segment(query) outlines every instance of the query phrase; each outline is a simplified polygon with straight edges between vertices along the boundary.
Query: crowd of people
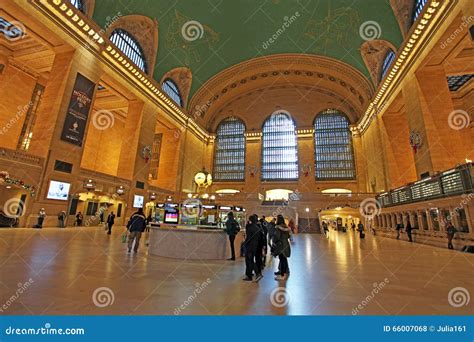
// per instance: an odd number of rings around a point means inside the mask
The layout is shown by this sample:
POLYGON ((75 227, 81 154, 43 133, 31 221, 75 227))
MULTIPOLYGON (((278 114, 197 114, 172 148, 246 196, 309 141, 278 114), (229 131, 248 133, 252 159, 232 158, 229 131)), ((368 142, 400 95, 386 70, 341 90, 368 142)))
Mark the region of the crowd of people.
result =
MULTIPOLYGON (((281 214, 269 221, 263 215, 260 219, 257 214, 252 214, 249 218, 246 224, 245 231, 245 238, 241 247, 241 255, 245 256, 245 276, 242 281, 257 282, 263 278, 263 271, 266 265, 269 250, 272 257, 278 257, 279 261, 278 270, 274 271, 275 280, 286 280, 290 273, 288 259, 291 255, 291 248, 290 243, 292 236, 296 231, 296 225, 292 219, 287 224, 284 217, 281 214)), ((235 238, 241 229, 232 212, 229 211, 225 230, 228 235, 231 248, 231 256, 229 260, 235 260, 235 238)))

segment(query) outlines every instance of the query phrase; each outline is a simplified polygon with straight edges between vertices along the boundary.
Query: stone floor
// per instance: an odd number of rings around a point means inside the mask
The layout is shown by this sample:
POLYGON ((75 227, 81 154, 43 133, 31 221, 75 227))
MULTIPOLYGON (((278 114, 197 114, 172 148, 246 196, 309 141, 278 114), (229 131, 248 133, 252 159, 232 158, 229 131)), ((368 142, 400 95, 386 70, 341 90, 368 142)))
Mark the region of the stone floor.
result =
POLYGON ((290 260, 291 275, 287 282, 278 282, 273 279, 273 265, 269 264, 259 284, 242 282, 244 263, 242 258, 235 262, 225 261, 197 261, 175 260, 148 256, 144 244, 137 255, 128 255, 121 241, 122 227, 115 227, 112 236, 107 236, 102 228, 32 229, 0 229, 0 315, 43 315, 97 315, 108 314, 131 315, 159 314, 241 315, 324 315, 379 314, 399 315, 436 314, 461 315, 474 313, 473 303, 455 307, 469 300, 469 294, 474 295, 474 255, 403 241, 369 235, 362 241, 352 232, 344 234, 331 231, 329 240, 319 234, 297 236, 292 246, 292 256, 290 260), (458 287, 463 288, 452 291, 451 305, 448 297, 451 290, 458 287))

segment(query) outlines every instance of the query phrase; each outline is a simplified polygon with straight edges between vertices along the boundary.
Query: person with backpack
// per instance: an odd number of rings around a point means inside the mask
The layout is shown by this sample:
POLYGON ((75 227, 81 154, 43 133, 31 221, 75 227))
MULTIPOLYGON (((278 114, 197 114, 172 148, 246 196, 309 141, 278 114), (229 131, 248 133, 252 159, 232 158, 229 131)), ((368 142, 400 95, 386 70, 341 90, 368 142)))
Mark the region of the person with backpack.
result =
POLYGON ((235 254, 235 239, 240 230, 240 227, 237 221, 235 220, 233 212, 229 212, 227 215, 227 219, 225 223, 225 231, 229 237, 229 239, 231 250, 231 257, 227 260, 231 260, 233 261, 236 259, 235 254))
POLYGON ((134 242, 135 242, 134 249, 134 253, 137 253, 139 246, 140 239, 142 234, 145 230, 146 226, 146 218, 143 212, 143 208, 139 208, 130 218, 129 222, 127 224, 127 228, 129 232, 128 239, 128 253, 130 253, 134 242))
POLYGON ((113 211, 108 215, 107 220, 108 233, 106 234, 110 235, 111 233, 112 227, 114 223, 115 217, 115 215, 113 211))
POLYGON ((276 222, 276 228, 274 240, 272 248, 272 255, 279 257, 280 261, 279 271, 274 275, 276 275, 275 280, 286 280, 288 277, 290 272, 288 263, 288 259, 291 255, 291 249, 289 240, 290 238, 290 228, 286 225, 284 217, 278 214, 276 222))
POLYGON ((364 224, 363 226, 362 222, 359 222, 357 228, 358 232, 359 230, 359 235, 360 239, 364 239, 365 237, 364 228, 364 224))
POLYGON ((256 277, 255 280, 256 281, 260 280, 262 276, 256 265, 255 260, 259 246, 261 233, 261 229, 258 225, 258 216, 254 214, 250 216, 249 221, 246 226, 245 243, 244 241, 245 251, 245 264, 246 262, 245 278, 243 278, 243 281, 252 281, 254 273, 256 277))
POLYGON ((452 222, 448 222, 446 229, 448 242, 448 249, 454 249, 452 241, 457 231, 457 229, 453 226, 452 222))

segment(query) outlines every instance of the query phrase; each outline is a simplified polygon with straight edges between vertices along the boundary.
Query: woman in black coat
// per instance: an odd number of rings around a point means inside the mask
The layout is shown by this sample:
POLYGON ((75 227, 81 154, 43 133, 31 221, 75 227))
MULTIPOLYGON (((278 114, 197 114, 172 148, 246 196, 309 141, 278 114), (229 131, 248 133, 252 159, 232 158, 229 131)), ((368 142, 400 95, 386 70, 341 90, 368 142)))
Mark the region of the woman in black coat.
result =
POLYGON ((257 282, 261 277, 261 273, 258 269, 255 260, 261 242, 261 238, 262 232, 261 228, 258 224, 258 218, 256 214, 249 216, 249 222, 246 226, 246 235, 244 245, 245 247, 246 277, 242 280, 247 281, 252 281, 255 272, 257 282))
POLYGON ((274 280, 286 280, 288 277, 290 270, 289 271, 288 259, 291 255, 291 249, 289 241, 290 235, 290 230, 286 224, 283 216, 278 214, 277 218, 275 234, 273 241, 273 248, 272 254, 279 257, 280 261, 280 270, 276 276, 274 280))

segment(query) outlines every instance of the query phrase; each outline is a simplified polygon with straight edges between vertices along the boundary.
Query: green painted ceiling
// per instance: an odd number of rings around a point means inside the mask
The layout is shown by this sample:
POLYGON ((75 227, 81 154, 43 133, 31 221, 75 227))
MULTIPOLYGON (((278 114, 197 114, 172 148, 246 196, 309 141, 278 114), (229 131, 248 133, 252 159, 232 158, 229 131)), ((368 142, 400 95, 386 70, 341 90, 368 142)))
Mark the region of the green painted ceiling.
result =
POLYGON ((359 32, 361 25, 367 21, 376 22, 373 27, 380 26, 379 39, 388 40, 398 48, 402 40, 400 30, 388 0, 175 0, 96 0, 93 18, 102 27, 106 26, 115 15, 141 14, 158 20, 159 27, 159 45, 154 74, 156 80, 160 80, 164 73, 176 67, 187 66, 193 71, 193 81, 191 95, 206 81, 219 72, 230 66, 255 57, 281 53, 305 53, 329 56, 338 59, 355 67, 368 77, 368 72, 358 50, 364 41, 359 32), (182 28, 188 21, 198 21, 202 26, 202 37, 195 40, 186 40, 182 33, 182 28), (272 36, 277 38, 272 44, 269 40, 272 36))

